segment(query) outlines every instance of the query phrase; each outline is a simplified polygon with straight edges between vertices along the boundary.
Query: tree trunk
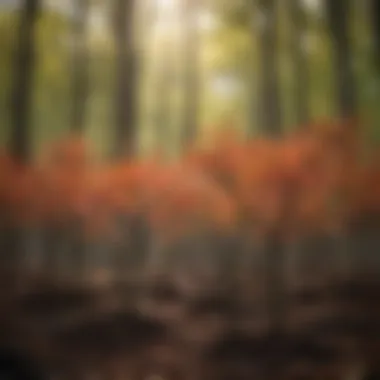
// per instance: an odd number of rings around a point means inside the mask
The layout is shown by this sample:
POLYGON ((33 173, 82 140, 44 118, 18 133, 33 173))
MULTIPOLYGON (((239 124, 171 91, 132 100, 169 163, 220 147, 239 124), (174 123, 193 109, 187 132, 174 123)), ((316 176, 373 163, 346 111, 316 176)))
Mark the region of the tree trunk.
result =
POLYGON ((266 283, 265 285, 266 291, 266 310, 271 329, 274 333, 278 333, 282 332, 283 324, 284 326, 286 315, 285 315, 284 274, 285 276, 284 269, 285 268, 284 261, 284 245, 277 233, 269 235, 264 248, 264 267, 266 283))
POLYGON ((372 15, 373 23, 373 38, 374 54, 374 58, 375 66, 377 70, 380 70, 380 2, 377 0, 372 0, 371 4, 371 8, 370 10, 372 15))
POLYGON ((183 19, 184 24, 183 29, 183 42, 184 75, 184 88, 183 123, 183 145, 192 144, 196 138, 198 130, 197 129, 199 109, 198 107, 199 95, 199 36, 198 25, 196 25, 196 19, 197 1, 191 0, 185 0, 183 8, 183 19))
POLYGON ((260 126, 264 132, 270 135, 277 136, 281 133, 281 115, 278 76, 278 71, 276 66, 277 62, 277 56, 276 52, 277 44, 276 28, 277 22, 276 0, 260 0, 260 11, 263 17, 263 25, 261 26, 259 40, 259 52, 261 63, 261 76, 259 98, 261 103, 259 108, 261 113, 260 126))
POLYGON ((134 42, 134 24, 135 4, 135 0, 116 0, 115 7, 114 31, 116 46, 116 88, 115 111, 115 140, 114 149, 116 157, 125 154, 131 156, 134 154, 136 133, 137 109, 137 104, 136 83, 137 79, 136 48, 134 42))
MULTIPOLYGON (((72 103, 71 126, 73 131, 81 133, 85 132, 86 122, 87 101, 89 93, 89 51, 87 37, 89 18, 89 14, 90 0, 75 0, 74 19, 72 27, 73 41, 72 84, 72 103)), ((66 238, 69 245, 69 249, 66 255, 65 260, 68 267, 58 269, 65 271, 64 275, 74 275, 78 279, 86 274, 85 268, 86 260, 86 248, 84 242, 82 221, 73 221, 73 226, 67 227, 66 238)), ((62 260, 57 264, 63 265, 62 260)))
POLYGON ((158 57, 157 69, 155 73, 155 105, 154 120, 156 131, 155 143, 157 146, 159 152, 165 155, 168 153, 168 141, 170 141, 170 122, 171 100, 170 96, 171 84, 171 77, 172 73, 170 60, 172 59, 168 52, 164 52, 161 57, 158 57))
MULTIPOLYGON (((11 152, 16 159, 22 164, 26 164, 30 158, 31 154, 30 144, 31 124, 31 100, 33 84, 33 78, 35 63, 35 26, 40 8, 40 4, 39 0, 24 0, 22 6, 17 35, 17 45, 15 53, 13 65, 14 69, 13 86, 11 101, 11 120, 12 124, 11 137, 11 152)), ((21 262, 24 258, 25 244, 24 230, 20 225, 12 223, 6 227, 6 234, 4 243, 7 254, 7 264, 11 270, 17 270, 20 266, 21 262)))
POLYGON ((306 125, 310 118, 309 89, 309 83, 307 63, 307 57, 303 43, 307 26, 306 15, 300 0, 290 0, 290 7, 292 26, 292 46, 294 75, 296 118, 296 122, 298 126, 302 126, 306 125))
POLYGON ((327 18, 332 40, 332 46, 334 58, 338 105, 340 116, 345 118, 355 116, 357 111, 356 87, 355 85, 353 65, 349 34, 350 1, 344 0, 333 0, 335 1, 326 0, 326 4, 327 18))
POLYGON ((22 162, 26 162, 30 156, 30 137, 31 115, 31 101, 35 60, 35 26, 39 12, 40 4, 40 0, 24 0, 21 12, 18 31, 17 42, 17 48, 15 53, 13 65, 14 69, 13 88, 11 110, 12 129, 11 136, 11 149, 13 154, 22 162))
POLYGON ((88 70, 89 62, 89 54, 87 42, 88 17, 89 9, 89 0, 75 0, 75 10, 73 26, 73 43, 72 82, 72 115, 71 126, 74 131, 82 132, 85 128, 86 106, 89 88, 89 74, 88 70))

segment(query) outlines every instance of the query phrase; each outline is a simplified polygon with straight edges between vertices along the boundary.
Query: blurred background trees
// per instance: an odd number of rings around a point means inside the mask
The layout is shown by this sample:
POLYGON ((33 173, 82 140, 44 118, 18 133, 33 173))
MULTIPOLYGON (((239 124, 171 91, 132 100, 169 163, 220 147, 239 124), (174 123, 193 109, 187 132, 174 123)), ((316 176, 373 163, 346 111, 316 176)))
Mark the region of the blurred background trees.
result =
POLYGON ((41 0, 40 8, 29 0, 19 1, 3 0, 0 4, 0 21, 2 54, 0 60, 0 101, 2 113, 0 136, 1 145, 22 144, 20 129, 24 129, 32 151, 36 154, 41 144, 58 138, 70 130, 85 131, 87 136, 95 145, 99 154, 111 154, 135 150, 144 155, 158 150, 172 156, 179 152, 184 142, 204 142, 222 125, 233 125, 239 131, 252 135, 265 132, 278 134, 299 128, 309 122, 344 115, 358 114, 365 122, 367 142, 373 145, 380 137, 380 113, 377 105, 380 91, 378 68, 379 24, 376 11, 377 1, 365 0, 361 1, 295 0, 285 2, 206 0, 189 1, 169 0, 122 1, 70 0, 65 1, 41 0), (27 97, 31 99, 30 112, 16 112, 27 107, 27 97), (35 39, 25 31, 35 29, 35 39), (14 77, 13 73, 18 70, 24 74, 14 77), (15 52, 16 46, 21 46, 18 57, 15 52), (30 90, 21 90, 23 86, 30 86, 30 90), (27 67, 22 69, 17 60, 27 67))
MULTIPOLYGON (((194 273, 207 263, 212 278, 226 277, 228 265, 244 268, 257 253, 266 257, 261 263, 267 296, 264 306, 276 330, 282 330, 285 312, 283 299, 285 258, 289 247, 287 238, 296 236, 297 256, 309 255, 309 237, 319 228, 335 236, 338 229, 345 231, 342 241, 356 216, 374 206, 379 210, 379 172, 376 159, 362 166, 357 151, 357 135, 345 134, 358 118, 367 151, 378 147, 380 136, 379 21, 376 11, 378 0, 97 0, 1 0, 0 5, 0 103, 1 109, 0 144, 22 162, 31 161, 31 165, 21 166, 5 153, 1 158, 0 221, 0 249, 18 270, 26 259, 36 259, 29 252, 36 251, 47 272, 83 276, 93 269, 109 269, 123 280, 129 268, 139 268, 138 275, 154 276, 180 252, 176 259, 195 258, 194 273), (216 257, 225 256, 219 245, 208 247, 207 239, 218 243, 219 237, 212 234, 214 228, 223 235, 237 232, 240 249, 231 247, 231 256, 215 271, 216 257), (331 128, 313 139, 292 133, 309 128, 331 128), (216 141, 214 149, 185 151, 188 146, 208 144, 216 141), (88 157, 117 158, 112 162, 89 161, 88 157), (46 152, 42 147, 52 147, 36 166, 32 160, 46 152), (190 237, 188 250, 177 243, 183 237, 190 237), (239 140, 241 135, 252 137, 266 135, 269 139, 239 140), (153 160, 129 161, 138 156, 153 156, 153 160), (171 159, 178 165, 166 165, 171 159), (290 135, 278 141, 271 139, 290 135)), ((238 272, 228 291, 245 287, 245 277, 240 281, 238 272)), ((370 236, 376 242, 368 250, 368 256, 377 256, 379 240, 370 236)), ((202 282, 190 277, 180 287, 187 288, 202 282)), ((322 246, 316 248, 316 256, 331 253, 322 246)), ((252 295, 246 292, 242 303, 252 295)), ((354 252, 365 258, 359 248, 354 252)), ((336 260, 339 273, 342 263, 336 260)))

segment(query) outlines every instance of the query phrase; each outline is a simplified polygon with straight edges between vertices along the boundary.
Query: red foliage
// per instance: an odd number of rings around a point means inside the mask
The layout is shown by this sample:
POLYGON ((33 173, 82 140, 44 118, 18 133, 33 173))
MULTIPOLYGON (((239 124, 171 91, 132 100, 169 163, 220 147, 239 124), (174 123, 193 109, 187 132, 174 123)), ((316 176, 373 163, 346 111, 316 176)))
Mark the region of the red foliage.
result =
POLYGON ((31 221, 46 223, 81 219, 90 234, 118 232, 116 220, 119 214, 143 213, 154 229, 160 233, 170 235, 181 233, 190 229, 209 225, 220 228, 241 228, 264 233, 274 228, 290 233, 298 233, 306 229, 331 228, 345 222, 345 217, 376 210, 380 213, 380 160, 375 158, 368 163, 360 163, 354 129, 338 123, 326 123, 323 128, 310 127, 309 131, 280 140, 260 139, 242 142, 235 134, 225 133, 218 137, 212 149, 188 151, 176 164, 163 164, 160 160, 142 161, 121 161, 114 163, 94 164, 88 152, 84 140, 75 136, 53 145, 39 165, 24 167, 19 165, 5 154, 0 157, 0 205, 8 217, 20 222, 31 221))

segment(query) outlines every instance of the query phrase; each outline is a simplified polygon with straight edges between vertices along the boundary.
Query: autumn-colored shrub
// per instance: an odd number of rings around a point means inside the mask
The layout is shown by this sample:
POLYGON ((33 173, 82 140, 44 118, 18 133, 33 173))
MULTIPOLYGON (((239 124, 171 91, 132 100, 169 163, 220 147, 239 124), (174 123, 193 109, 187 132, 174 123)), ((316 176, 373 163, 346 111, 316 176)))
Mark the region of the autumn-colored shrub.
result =
POLYGON ((246 231, 264 233, 275 229, 288 235, 301 233, 309 229, 328 229, 341 226, 348 216, 376 210, 380 212, 380 178, 379 159, 373 158, 366 162, 360 161, 354 127, 345 123, 330 122, 318 127, 312 126, 304 132, 276 140, 263 138, 246 141, 231 133, 224 133, 217 137, 213 146, 206 149, 194 149, 184 154, 178 162, 170 164, 156 160, 141 160, 98 163, 91 158, 84 140, 76 135, 50 146, 38 163, 28 166, 19 165, 6 154, 0 155, 0 204, 3 216, 14 222, 65 223, 80 221, 90 235, 106 234, 116 236, 123 234, 117 221, 120 215, 137 214, 143 215, 156 233, 170 235, 180 234, 195 228, 242 228, 246 231))

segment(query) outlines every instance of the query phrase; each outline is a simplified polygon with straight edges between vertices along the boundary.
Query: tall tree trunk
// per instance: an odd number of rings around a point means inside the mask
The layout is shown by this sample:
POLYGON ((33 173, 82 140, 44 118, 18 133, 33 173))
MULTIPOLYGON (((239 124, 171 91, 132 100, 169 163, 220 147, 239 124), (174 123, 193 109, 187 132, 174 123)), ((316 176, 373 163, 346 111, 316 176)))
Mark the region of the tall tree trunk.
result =
POLYGON ((353 67, 353 57, 350 44, 349 29, 350 1, 346 0, 326 0, 327 19, 331 35, 334 58, 336 82, 339 112, 343 118, 355 116, 357 108, 356 90, 353 67))
POLYGON ((155 21, 155 26, 152 31, 152 38, 153 42, 152 51, 154 51, 153 76, 154 80, 153 89, 154 93, 153 112, 153 122, 155 129, 155 138, 154 142, 156 151, 167 156, 170 140, 170 122, 172 121, 171 108, 172 103, 173 77, 175 69, 174 66, 174 47, 170 37, 161 35, 159 26, 168 21, 171 15, 166 15, 160 7, 157 1, 153 7, 153 17, 155 21), (164 40, 160 40, 163 36, 164 40))
MULTIPOLYGON (((16 48, 13 65, 14 69, 13 78, 13 87, 11 101, 11 119, 12 123, 11 140, 11 152, 16 159, 22 164, 26 164, 30 158, 31 154, 30 146, 31 132, 31 100, 33 84, 33 78, 35 63, 35 25, 39 14, 40 6, 39 0, 24 0, 22 5, 19 23, 16 48)), ((21 226, 13 223, 6 226, 6 234, 3 248, 7 255, 6 260, 6 264, 13 270, 17 270, 23 257, 25 244, 26 240, 21 226)))
POLYGON ((380 4, 379 0, 372 0, 371 3, 371 8, 370 10, 372 15, 373 23, 373 36, 374 56, 374 60, 377 70, 380 70, 380 4))
POLYGON ((292 46, 295 90, 296 122, 299 126, 304 126, 309 121, 310 117, 309 90, 309 83, 307 63, 307 56, 303 45, 307 27, 307 23, 305 11, 301 3, 301 0, 290 0, 290 7, 292 26, 292 46))
POLYGON ((17 40, 17 48, 15 53, 13 65, 14 69, 13 88, 11 110, 12 125, 11 140, 11 145, 12 153, 22 162, 26 162, 31 154, 30 149, 31 101, 35 60, 35 26, 39 12, 40 4, 40 0, 24 0, 20 16, 17 40))
POLYGON ((278 76, 276 47, 277 49, 277 38, 276 31, 277 19, 276 0, 259 0, 260 11, 263 17, 263 23, 261 26, 259 40, 259 52, 261 63, 261 77, 259 97, 261 103, 259 108, 261 113, 260 126, 265 133, 275 136, 281 134, 281 113, 278 76))
POLYGON ((168 153, 168 141, 170 141, 170 128, 169 130, 170 122, 171 100, 170 96, 171 90, 171 79, 172 73, 171 60, 172 58, 168 52, 163 52, 162 56, 158 58, 157 68, 155 74, 156 78, 155 85, 155 105, 154 120, 156 128, 156 138, 155 142, 157 145, 159 152, 165 155, 168 153))
MULTIPOLYGON (((73 131, 81 133, 85 132, 86 121, 87 101, 89 93, 89 50, 87 38, 89 15, 90 0, 74 0, 75 7, 74 10, 74 18, 72 27, 73 39, 74 45, 73 45, 72 78, 72 102, 71 127, 73 131)), ((76 275, 78 279, 86 274, 85 267, 86 263, 86 247, 84 241, 84 236, 82 221, 74 220, 71 225, 67 227, 65 238, 68 240, 69 250, 66 254, 65 260, 67 267, 64 266, 62 260, 58 263, 64 267, 59 269, 61 273, 63 269, 65 275, 68 274, 71 276, 76 275)))
POLYGON ((136 94, 137 74, 136 49, 134 41, 134 28, 135 0, 115 0, 114 32, 116 45, 116 83, 115 116, 115 141, 114 148, 116 157, 125 154, 131 156, 134 154, 135 148, 137 113, 137 92, 136 94))
POLYGON ((87 40, 87 34, 89 10, 89 0, 76 0, 75 5, 73 27, 73 40, 74 44, 73 49, 72 76, 73 83, 72 84, 72 115, 71 126, 74 131, 82 132, 85 128, 86 106, 89 88, 89 74, 88 70, 89 62, 89 54, 87 40))
POLYGON ((194 0, 184 0, 183 9, 183 61, 185 66, 184 69, 184 106, 183 119, 183 145, 190 144, 196 139, 198 131, 198 122, 199 110, 198 106, 199 98, 199 61, 200 45, 199 34, 196 16, 198 1, 194 0))

